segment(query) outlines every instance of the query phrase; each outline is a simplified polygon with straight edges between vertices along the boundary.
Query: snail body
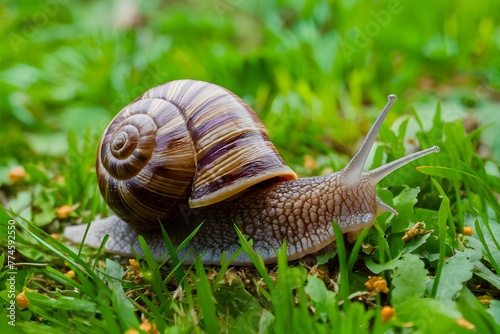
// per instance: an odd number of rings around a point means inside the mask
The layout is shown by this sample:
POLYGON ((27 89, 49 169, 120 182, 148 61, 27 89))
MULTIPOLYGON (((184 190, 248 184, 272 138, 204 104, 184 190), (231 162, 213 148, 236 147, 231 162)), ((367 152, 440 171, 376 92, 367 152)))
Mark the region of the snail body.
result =
MULTIPOLYGON (((104 250, 133 257, 133 249, 140 251, 138 236, 143 235, 154 256, 159 258, 167 252, 159 224, 163 224, 168 235, 177 246, 201 224, 200 228, 188 244, 180 251, 179 256, 190 261, 199 255, 204 263, 219 264, 224 252, 227 259, 241 247, 234 226, 238 227, 245 237, 253 240, 253 248, 268 263, 276 262, 276 252, 286 239, 288 260, 294 260, 320 250, 334 242, 332 221, 353 237, 361 230, 372 225, 379 211, 397 212, 376 195, 375 184, 396 169, 420 157, 439 150, 437 146, 404 157, 371 171, 363 173, 362 169, 382 123, 396 97, 392 95, 388 96, 389 101, 371 129, 357 153, 345 168, 338 172, 316 177, 298 179, 295 173, 287 166, 269 139, 265 128, 253 110, 236 95, 214 84, 190 80, 178 80, 150 89, 121 111, 113 120, 105 131, 99 147, 96 167, 100 189, 107 203, 116 215, 92 222, 84 240, 87 225, 69 226, 65 231, 66 238, 74 242, 83 242, 90 246, 99 247, 105 235, 109 235, 104 250)), ((241 265, 251 265, 249 257, 243 251, 233 263, 241 265)))

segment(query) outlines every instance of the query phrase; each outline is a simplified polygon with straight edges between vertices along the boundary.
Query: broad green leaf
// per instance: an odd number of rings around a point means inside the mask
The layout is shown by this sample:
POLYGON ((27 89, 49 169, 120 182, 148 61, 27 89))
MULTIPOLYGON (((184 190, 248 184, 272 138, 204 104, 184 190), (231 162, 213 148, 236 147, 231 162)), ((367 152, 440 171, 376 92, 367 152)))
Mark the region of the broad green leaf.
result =
MULTIPOLYGON (((466 243, 468 247, 475 249, 481 250, 482 253, 486 255, 486 250, 482 242, 478 239, 473 236, 471 237, 466 238, 466 243)), ((500 250, 499 250, 492 246, 488 248, 488 249, 492 255, 492 256, 497 263, 500 263, 500 250)), ((489 257, 485 256, 485 260, 489 259, 487 258, 489 257)))
POLYGON ((228 284, 218 284, 213 294, 216 301, 216 307, 219 313, 227 316, 226 320, 229 324, 231 328, 244 330, 247 328, 256 328, 259 323, 259 319, 263 309, 257 300, 246 290, 242 280, 235 280, 228 284))
POLYGON ((463 318, 461 314, 452 304, 444 303, 435 299, 427 298, 412 298, 403 301, 396 309, 397 319, 412 326, 412 330, 408 333, 457 333, 468 332, 463 328, 462 328, 457 324, 456 319, 463 318))
POLYGON ((386 270, 391 270, 395 269, 398 265, 400 260, 399 259, 399 258, 394 259, 382 264, 376 263, 374 262, 372 257, 366 257, 365 260, 366 265, 370 271, 376 274, 378 274, 386 270))
POLYGON ((327 289, 323 280, 319 279, 318 277, 309 275, 307 279, 307 284, 305 287, 305 291, 308 295, 313 305, 316 309, 319 314, 325 319, 329 308, 335 307, 336 299, 336 295, 334 292, 327 289))
POLYGON ((500 301, 498 300, 492 300, 490 304, 490 309, 489 307, 488 312, 499 325, 500 325, 500 301))
POLYGON ((14 212, 15 212, 20 216, 24 217, 26 219, 31 221, 32 213, 31 207, 32 199, 32 191, 19 191, 16 197, 11 200, 5 208, 10 208, 14 212))
POLYGON ((295 289, 303 286, 307 278, 307 272, 305 268, 301 266, 297 267, 291 267, 287 269, 287 273, 286 277, 283 277, 287 280, 287 284, 290 289, 295 289))
POLYGON ((398 263, 396 268, 393 273, 392 284, 394 287, 391 292, 391 304, 395 307, 406 300, 423 296, 428 282, 429 281, 428 272, 425 268, 424 262, 416 255, 406 254, 398 263))
POLYGON ((124 274, 124 270, 122 266, 116 262, 109 259, 106 259, 106 265, 105 274, 110 277, 119 280, 121 280, 124 274))
POLYGON ((316 261, 317 265, 319 265, 326 264, 329 260, 334 258, 337 254, 338 253, 337 249, 336 249, 329 251, 325 252, 320 255, 316 256, 316 261))
POLYGON ((55 192, 49 189, 44 188, 40 185, 34 186, 33 195, 33 206, 36 207, 38 212, 33 215, 32 222, 39 226, 44 226, 48 224, 53 221, 56 216, 55 203, 55 192))
POLYGON ((398 215, 392 219, 391 226, 391 230, 395 232, 401 231, 407 228, 409 224, 409 219, 413 212, 413 208, 417 201, 417 197, 420 191, 420 188, 405 188, 399 195, 395 197, 393 202, 395 208, 398 212, 398 215))
POLYGON ((426 244, 427 239, 432 235, 429 233, 420 236, 407 242, 406 246, 403 250, 404 255, 405 254, 408 253, 411 253, 417 249, 421 246, 425 244, 426 244))
POLYGON ((493 285, 498 289, 500 289, 500 276, 496 274, 489 269, 480 261, 475 261, 473 262, 474 266, 474 273, 478 276, 486 280, 493 285))
POLYGON ((258 328, 258 332, 259 334, 263 334, 271 332, 270 329, 275 319, 275 316, 271 312, 266 309, 264 309, 261 315, 258 328))
POLYGON ((446 261, 445 261, 441 275, 441 285, 440 283, 437 289, 436 299, 446 301, 450 301, 454 299, 463 287, 463 284, 472 278, 474 267, 475 269, 474 262, 479 260, 483 257, 480 251, 473 249, 468 249, 457 253, 446 261))

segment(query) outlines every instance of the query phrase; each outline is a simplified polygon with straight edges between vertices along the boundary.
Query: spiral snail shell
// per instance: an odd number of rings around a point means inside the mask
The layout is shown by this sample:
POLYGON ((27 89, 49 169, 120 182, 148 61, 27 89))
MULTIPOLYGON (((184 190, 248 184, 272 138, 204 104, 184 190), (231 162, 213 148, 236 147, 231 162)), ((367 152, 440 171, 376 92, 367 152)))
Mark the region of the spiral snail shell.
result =
MULTIPOLYGON (((254 248, 268 264, 276 261, 276 251, 286 239, 288 260, 293 260, 322 249, 334 241, 332 222, 339 224, 343 232, 354 235, 362 229, 372 225, 380 209, 398 214, 376 195, 375 184, 397 168, 429 153, 440 151, 437 146, 411 154, 371 171, 362 172, 363 166, 380 127, 396 96, 390 95, 386 106, 372 127, 359 150, 347 166, 339 172, 316 177, 297 179, 297 175, 287 166, 269 139, 266 129, 253 110, 241 99, 229 91, 214 84, 191 80, 179 80, 163 84, 147 91, 119 112, 106 129, 99 146, 96 167, 100 190, 108 205, 116 215, 92 222, 83 241, 87 225, 69 226, 65 231, 66 238, 74 242, 82 242, 98 248, 104 236, 110 234, 104 249, 110 252, 130 256, 141 249, 137 240, 138 235, 143 235, 155 257, 160 257, 167 252, 159 226, 160 221, 176 246, 202 223, 201 227, 179 255, 190 261, 199 255, 204 263, 219 263, 223 253, 228 258, 241 247, 233 225, 238 227, 247 238, 253 239, 254 248)), ((247 254, 241 253, 233 264, 246 265, 251 264, 247 254)))

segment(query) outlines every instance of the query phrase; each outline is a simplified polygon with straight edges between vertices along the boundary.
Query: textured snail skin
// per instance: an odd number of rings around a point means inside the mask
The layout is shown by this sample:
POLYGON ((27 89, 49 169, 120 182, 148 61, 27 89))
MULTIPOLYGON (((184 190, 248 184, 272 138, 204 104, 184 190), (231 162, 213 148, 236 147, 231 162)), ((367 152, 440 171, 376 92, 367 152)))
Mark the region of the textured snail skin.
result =
MULTIPOLYGON (((377 206, 375 188, 364 180, 355 188, 339 186, 341 173, 280 182, 253 188, 236 198, 228 200, 200 209, 187 209, 176 222, 165 227, 174 244, 179 245, 200 222, 204 223, 184 251, 178 255, 182 258, 189 250, 188 261, 192 261, 195 255, 200 255, 204 263, 219 264, 224 250, 228 258, 241 247, 233 224, 239 228, 246 238, 253 240, 253 247, 268 264, 276 261, 276 251, 286 239, 287 243, 287 256, 290 261, 320 250, 335 240, 331 223, 336 220, 344 232, 357 231, 372 224, 376 216, 377 206)), ((108 251, 130 256, 130 242, 139 253, 140 247, 136 241, 139 233, 117 217, 113 216, 104 220, 92 222, 86 241, 88 245, 98 248, 105 234, 111 234, 105 246, 108 251)), ((165 243, 160 232, 144 231, 140 232, 148 242, 148 246, 157 258, 166 253, 165 243)), ((237 265, 250 265, 250 260, 244 251, 233 263, 237 265)), ((85 225, 67 227, 66 235, 78 235, 76 228, 85 229, 85 225)))
MULTIPOLYGON (((318 251, 331 244, 335 239, 331 222, 338 224, 343 232, 354 238, 363 228, 372 226, 378 212, 387 211, 397 214, 395 210, 380 200, 376 193, 376 184, 391 172, 420 157, 440 150, 436 146, 422 151, 416 152, 371 171, 363 173, 362 169, 382 123, 396 97, 390 94, 388 103, 369 132, 357 153, 343 170, 327 175, 309 178, 295 179, 295 175, 282 161, 267 137, 267 133, 252 110, 238 98, 212 84, 189 81, 177 81, 165 92, 166 85, 150 90, 133 103, 130 108, 141 104, 138 111, 148 107, 142 104, 155 104, 153 115, 163 115, 164 109, 173 109, 159 101, 139 101, 143 97, 172 95, 167 100, 181 110, 188 125, 193 126, 190 109, 193 98, 185 91, 204 96, 214 89, 226 100, 209 113, 211 117, 233 118, 223 110, 224 104, 229 104, 228 111, 244 106, 236 112, 250 115, 250 122, 237 126, 244 135, 238 134, 236 140, 252 138, 247 144, 254 144, 255 139, 264 140, 262 150, 255 145, 248 153, 256 152, 256 165, 246 153, 243 159, 248 169, 237 168, 239 180, 234 177, 234 170, 226 167, 238 162, 232 152, 226 162, 217 162, 212 173, 199 168, 208 166, 207 161, 216 161, 207 152, 204 145, 217 144, 217 135, 222 134, 223 142, 230 142, 224 147, 234 146, 233 139, 227 140, 231 132, 225 124, 227 132, 214 130, 209 140, 199 147, 201 140, 194 140, 196 166, 198 174, 193 183, 193 189, 204 191, 193 201, 188 199, 184 189, 171 201, 167 201, 170 211, 175 212, 163 226, 176 247, 180 245, 189 234, 201 224, 200 228, 192 239, 178 254, 181 259, 192 262, 198 255, 204 263, 219 264, 224 253, 227 260, 241 247, 234 226, 238 227, 245 237, 253 240, 253 247, 266 263, 276 262, 276 252, 286 240, 288 260, 294 260, 318 251), (264 177, 254 171, 263 164, 269 164, 272 172, 263 171, 264 177), (223 195, 225 182, 231 191, 223 195), (181 95, 182 103, 176 100, 181 95), (204 178, 209 181, 199 181, 204 178)), ((117 203, 108 202, 113 210, 121 217, 113 216, 92 222, 85 238, 86 225, 69 226, 65 229, 65 238, 76 243, 82 242, 93 247, 99 247, 105 235, 110 235, 104 248, 109 252, 133 257, 133 250, 142 253, 137 236, 142 235, 156 259, 166 255, 167 249, 157 221, 146 218, 142 220, 140 215, 156 217, 156 212, 143 212, 149 201, 155 202, 154 191, 143 199, 139 189, 131 188, 137 194, 129 204, 124 203, 130 196, 129 183, 134 182, 148 184, 145 179, 157 184, 150 171, 144 176, 139 171, 129 172, 132 176, 123 177, 114 169, 116 164, 122 164, 123 157, 133 159, 133 164, 146 165, 140 158, 145 151, 132 140, 134 150, 126 154, 122 151, 126 145, 124 139, 132 137, 120 130, 116 132, 113 127, 128 129, 129 124, 117 116, 105 133, 104 140, 119 160, 111 163, 111 174, 120 176, 117 180, 106 175, 100 183, 104 197, 112 196, 117 203), (116 194, 123 197, 115 198, 116 194)), ((243 252, 232 262, 237 265, 251 265, 249 257, 243 252)), ((98 158, 97 171, 103 172, 102 164, 108 164, 109 157, 98 158)), ((183 127, 179 119, 172 124, 165 122, 168 129, 183 127)), ((120 114, 136 118, 137 111, 130 111, 126 108, 120 114)), ((208 103, 197 100, 199 105, 192 109, 195 114, 208 103)), ((101 144, 99 152, 109 154, 107 146, 101 144)), ((228 150, 215 151, 217 160, 228 150)), ((194 169, 188 162, 186 169, 194 169)), ((162 144, 166 139, 156 139, 162 144)), ((208 101, 213 101, 213 97, 209 96, 208 101)), ((200 121, 198 129, 204 125, 200 121)), ((157 117, 154 123, 159 124, 157 117)))
MULTIPOLYGON (((339 185, 340 173, 323 176, 280 182, 251 191, 234 200, 216 204, 200 215, 207 217, 202 227, 205 232, 210 230, 210 233, 197 233, 193 244, 200 254, 206 254, 201 258, 206 262, 219 262, 222 250, 231 250, 231 254, 240 247, 235 233, 226 233, 231 229, 232 223, 236 225, 247 239, 252 239, 254 248, 267 263, 276 262, 276 250, 287 240, 287 256, 289 260, 294 260, 323 249, 335 240, 331 222, 336 221, 344 232, 355 231, 373 223, 377 209, 375 188, 364 182, 357 187, 349 189, 339 185)), ((249 259, 243 252, 235 262, 239 264, 248 264, 249 259)))

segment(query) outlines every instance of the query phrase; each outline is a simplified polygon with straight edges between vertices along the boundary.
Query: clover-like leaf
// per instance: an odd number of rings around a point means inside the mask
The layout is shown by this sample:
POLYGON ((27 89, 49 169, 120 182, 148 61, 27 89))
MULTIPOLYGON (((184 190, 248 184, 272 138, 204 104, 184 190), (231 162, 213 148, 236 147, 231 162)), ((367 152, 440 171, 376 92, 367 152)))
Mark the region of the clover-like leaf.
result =
POLYGON ((406 254, 398 263, 396 269, 394 270, 392 282, 393 287, 391 294, 391 301, 393 306, 395 307, 403 301, 416 297, 421 297, 425 292, 429 279, 428 272, 424 267, 424 263, 418 256, 411 254, 406 254))

